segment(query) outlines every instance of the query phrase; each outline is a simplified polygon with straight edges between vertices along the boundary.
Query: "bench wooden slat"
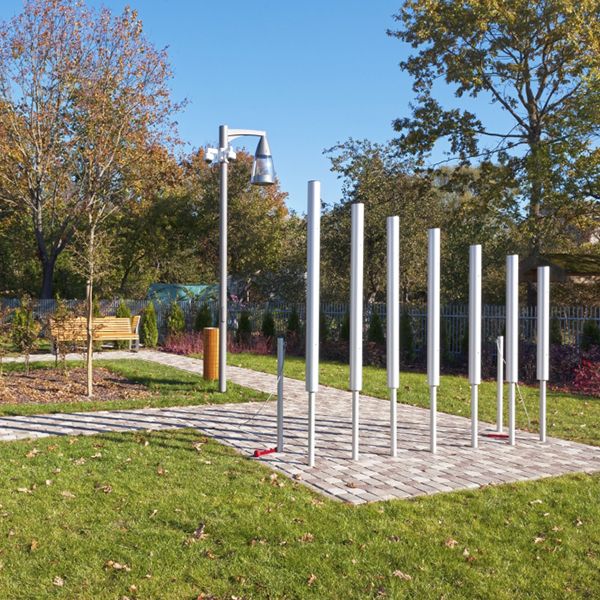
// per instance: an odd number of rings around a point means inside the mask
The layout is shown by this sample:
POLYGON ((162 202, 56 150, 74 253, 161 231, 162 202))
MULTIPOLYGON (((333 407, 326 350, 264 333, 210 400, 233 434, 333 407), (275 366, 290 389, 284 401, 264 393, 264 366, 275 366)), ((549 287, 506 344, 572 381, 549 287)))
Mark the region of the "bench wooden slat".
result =
MULTIPOLYGON (((140 316, 135 316, 131 318, 125 317, 101 317, 93 319, 92 326, 92 338, 96 341, 139 341, 139 336, 138 331, 140 320, 140 316)), ((56 341, 81 341, 87 339, 87 319, 84 317, 74 317, 61 323, 51 322, 50 327, 51 337, 56 341)))

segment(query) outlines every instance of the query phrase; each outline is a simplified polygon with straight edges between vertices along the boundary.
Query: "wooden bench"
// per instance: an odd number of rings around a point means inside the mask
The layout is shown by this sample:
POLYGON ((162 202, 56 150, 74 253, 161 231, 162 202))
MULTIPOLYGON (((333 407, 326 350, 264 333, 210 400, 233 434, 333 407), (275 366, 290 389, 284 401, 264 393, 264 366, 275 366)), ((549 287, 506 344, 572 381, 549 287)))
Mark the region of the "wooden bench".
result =
MULTIPOLYGON (((92 340, 98 342, 113 341, 128 341, 130 350, 135 343, 135 351, 139 351, 139 332, 140 316, 129 317, 102 317, 94 318, 92 324, 92 340)), ((50 335, 55 347, 58 342, 82 342, 87 340, 87 319, 83 317, 74 317, 62 322, 50 321, 50 335)))

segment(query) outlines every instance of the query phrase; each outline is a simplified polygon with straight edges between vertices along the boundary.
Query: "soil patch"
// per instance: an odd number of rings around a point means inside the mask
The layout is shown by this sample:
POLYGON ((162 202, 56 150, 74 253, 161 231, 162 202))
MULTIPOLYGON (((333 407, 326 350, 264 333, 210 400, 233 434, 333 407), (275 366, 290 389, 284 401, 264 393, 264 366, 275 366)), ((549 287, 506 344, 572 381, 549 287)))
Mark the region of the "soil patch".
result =
MULTIPOLYGON (((85 368, 70 368, 65 371, 54 369, 37 368, 31 370, 29 374, 19 371, 9 372, 0 378, 0 403, 61 403, 87 401, 86 390, 87 374, 85 368)), ((105 368, 94 367, 94 401, 102 401, 144 398, 150 397, 152 393, 143 385, 132 381, 105 368)))

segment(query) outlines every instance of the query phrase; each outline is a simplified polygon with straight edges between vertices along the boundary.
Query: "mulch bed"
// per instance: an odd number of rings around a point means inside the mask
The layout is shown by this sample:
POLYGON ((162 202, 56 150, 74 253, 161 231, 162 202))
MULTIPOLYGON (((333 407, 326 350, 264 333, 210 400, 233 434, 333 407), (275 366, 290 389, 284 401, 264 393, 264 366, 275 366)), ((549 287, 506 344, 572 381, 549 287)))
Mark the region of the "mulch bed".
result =
MULTIPOLYGON (((87 371, 83 368, 70 368, 63 372, 61 369, 52 369, 39 368, 31 370, 29 374, 22 372, 9 372, 0 378, 0 403, 62 403, 84 401, 89 400, 86 395, 87 371)), ((153 394, 143 385, 129 380, 104 368, 94 367, 94 401, 103 401, 144 398, 149 397, 153 394)))

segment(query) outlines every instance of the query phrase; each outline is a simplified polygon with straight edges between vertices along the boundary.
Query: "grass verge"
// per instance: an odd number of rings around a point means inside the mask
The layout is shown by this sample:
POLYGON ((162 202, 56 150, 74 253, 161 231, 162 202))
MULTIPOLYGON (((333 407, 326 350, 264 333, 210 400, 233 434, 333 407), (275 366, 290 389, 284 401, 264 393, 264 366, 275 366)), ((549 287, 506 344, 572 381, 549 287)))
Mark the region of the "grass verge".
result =
POLYGON ((320 599, 411 598, 591 598, 600 596, 600 477, 579 475, 355 507, 322 498, 301 485, 282 476, 272 479, 269 470, 190 430, 167 432, 112 434, 74 438, 51 438, 0 445, 0 598, 145 599, 316 598, 320 599))

